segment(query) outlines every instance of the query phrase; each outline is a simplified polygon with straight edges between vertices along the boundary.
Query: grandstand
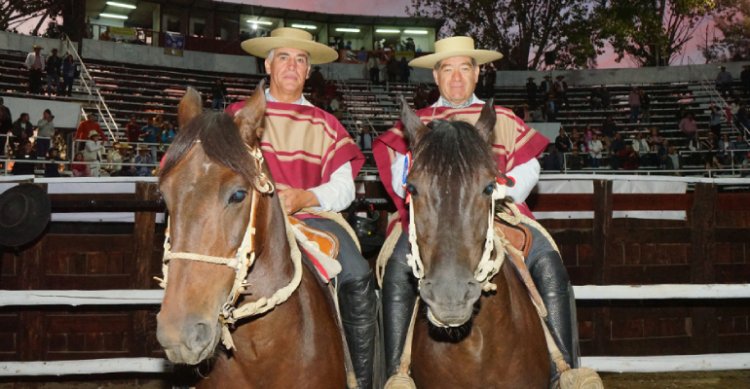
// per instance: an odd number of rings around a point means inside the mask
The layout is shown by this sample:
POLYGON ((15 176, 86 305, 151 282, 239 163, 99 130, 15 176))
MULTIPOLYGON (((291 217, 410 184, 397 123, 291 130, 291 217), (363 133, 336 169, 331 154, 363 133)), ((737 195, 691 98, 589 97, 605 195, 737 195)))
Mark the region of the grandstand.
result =
MULTIPOLYGON (((95 42, 100 45, 130 45, 120 42, 85 41, 81 60, 86 70, 75 84, 73 97, 55 97, 55 99, 82 102, 85 111, 98 110, 103 113, 104 124, 121 140, 125 140, 124 125, 133 114, 142 122, 145 117, 160 114, 166 119, 175 121, 177 104, 185 89, 190 86, 199 90, 204 97, 205 107, 210 107, 210 89, 215 80, 222 79, 227 87, 230 101, 242 100, 248 96, 263 77, 248 66, 234 73, 133 63, 132 59, 120 62, 86 57, 86 43, 95 42), (103 105, 111 114, 112 123, 107 123, 108 115, 102 109, 103 105)), ((726 105, 725 101, 719 97, 710 82, 698 77, 698 79, 659 83, 641 83, 637 85, 649 94, 651 100, 650 121, 643 123, 628 123, 627 95, 633 83, 611 83, 606 85, 611 95, 611 106, 607 109, 591 109, 588 101, 591 91, 599 85, 570 83, 567 95, 567 105, 560 110, 556 120, 566 129, 578 128, 580 132, 588 125, 599 127, 607 115, 612 115, 625 139, 653 127, 684 155, 689 155, 687 140, 679 130, 678 123, 682 112, 693 112, 696 116, 699 129, 708 130, 708 109, 711 104, 726 105)), ((326 69, 343 98, 344 112, 341 118, 342 124, 354 135, 364 126, 370 127, 376 134, 388 128, 399 118, 397 96, 402 95, 411 103, 416 83, 391 82, 384 84, 373 84, 359 76, 362 64, 333 64, 338 67, 326 69)), ((0 89, 3 96, 28 97, 26 72, 23 66, 26 51, 11 48, 0 53, 0 89)), ((496 103, 513 109, 526 103, 526 93, 523 84, 508 86, 497 82, 493 93, 496 103)), ((703 174, 700 164, 691 165, 691 159, 685 157, 684 169, 698 169, 697 173, 703 174)), ((500 72, 497 78, 507 84, 509 78, 523 78, 511 73, 500 72)), ((722 131, 733 136, 739 129, 725 122, 722 131)), ((738 169, 731 169, 721 174, 739 175, 738 169)), ((417 74, 415 80, 429 79, 429 75, 417 74)), ((571 70, 569 79, 582 79, 571 70)), ((644 170, 654 170, 656 166, 642 166, 644 170)), ((421 83, 429 88, 435 87, 433 83, 421 83)), ((33 96, 37 99, 52 99, 45 96, 33 96)), ((365 173, 372 173, 373 167, 369 166, 365 173)), ((738 92, 741 88, 738 82, 734 86, 738 92)), ((552 141, 554 135, 547 134, 552 141)))

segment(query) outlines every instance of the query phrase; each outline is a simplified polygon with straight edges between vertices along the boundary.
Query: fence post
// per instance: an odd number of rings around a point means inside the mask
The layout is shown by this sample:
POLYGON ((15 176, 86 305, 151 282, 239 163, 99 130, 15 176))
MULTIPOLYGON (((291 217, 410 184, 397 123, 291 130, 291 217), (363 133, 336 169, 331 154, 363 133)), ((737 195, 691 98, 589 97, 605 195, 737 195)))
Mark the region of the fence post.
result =
MULTIPOLYGON (((152 280, 151 267, 154 256, 154 250, 156 219, 156 213, 152 211, 135 212, 133 236, 134 240, 133 258, 134 262, 134 271, 133 288, 138 289, 153 289, 156 283, 152 280)), ((143 309, 134 312, 133 321, 133 346, 131 350, 133 356, 143 356, 150 354, 149 346, 150 342, 143 340, 149 340, 149 331, 154 331, 149 325, 149 317, 156 308, 152 307, 147 310, 143 309)), ((158 200, 157 183, 137 182, 136 187, 136 200, 144 201, 158 200)))
MULTIPOLYGON (((608 180, 593 180, 594 192, 593 203, 594 215, 592 233, 593 260, 592 265, 592 282, 597 285, 606 285, 610 280, 610 266, 607 260, 610 238, 613 206, 612 181, 608 180)), ((611 323, 609 307, 601 307, 593 311, 594 336, 593 343, 596 355, 604 355, 610 342, 611 323)))
MULTIPOLYGON (((692 242, 689 253, 691 283, 702 284, 715 283, 714 259, 715 249, 715 235, 716 219, 715 214, 717 197, 717 190, 715 184, 696 183, 693 198, 692 208, 690 211, 691 241, 692 242)), ((690 332, 688 334, 691 338, 691 347, 694 353, 714 353, 718 351, 717 336, 718 329, 716 315, 716 310, 710 302, 703 305, 696 305, 690 309, 690 319, 693 325, 688 327, 690 332)))

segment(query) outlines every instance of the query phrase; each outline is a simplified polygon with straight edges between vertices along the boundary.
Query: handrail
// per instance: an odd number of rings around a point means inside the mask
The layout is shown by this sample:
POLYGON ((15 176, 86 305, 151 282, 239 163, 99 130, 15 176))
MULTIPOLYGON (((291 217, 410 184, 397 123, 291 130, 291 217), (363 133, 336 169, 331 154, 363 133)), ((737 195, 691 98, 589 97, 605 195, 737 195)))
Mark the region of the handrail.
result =
MULTIPOLYGON (((68 52, 73 54, 75 59, 81 66, 80 79, 88 94, 91 96, 95 94, 99 102, 95 104, 95 106, 99 115, 102 119, 107 130, 112 140, 117 139, 113 131, 119 132, 119 128, 111 112, 99 90, 99 88, 95 87, 95 82, 74 45, 66 34, 65 41, 68 52)), ((86 116, 85 111, 81 110, 85 118, 86 116)))

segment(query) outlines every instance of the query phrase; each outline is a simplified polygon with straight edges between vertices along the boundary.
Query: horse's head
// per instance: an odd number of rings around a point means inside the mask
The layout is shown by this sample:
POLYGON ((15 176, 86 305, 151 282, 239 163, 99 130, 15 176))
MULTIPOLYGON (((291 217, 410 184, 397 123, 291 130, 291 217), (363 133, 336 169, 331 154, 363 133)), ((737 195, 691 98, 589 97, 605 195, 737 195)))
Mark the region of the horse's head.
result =
POLYGON ((200 95, 190 88, 179 104, 178 115, 180 130, 167 153, 160 176, 159 187, 169 211, 168 241, 165 245, 165 277, 166 289, 158 320, 157 337, 170 360, 176 363, 195 364, 212 355, 221 337, 220 315, 227 304, 232 306, 236 275, 248 271, 242 267, 240 246, 245 247, 248 242, 246 235, 252 239, 248 225, 261 194, 255 189, 264 184, 265 178, 260 161, 248 151, 259 153, 259 142, 266 103, 261 83, 252 97, 234 118, 222 112, 203 112, 200 95))
POLYGON ((492 202, 498 173, 490 143, 496 118, 491 100, 484 107, 476 125, 458 121, 434 121, 426 126, 403 102, 402 120, 413 156, 412 165, 408 173, 406 189, 411 198, 411 210, 410 240, 412 244, 410 263, 417 273, 421 272, 420 295, 428 307, 428 317, 433 324, 444 327, 456 327, 467 323, 472 317, 474 306, 482 293, 482 282, 477 279, 477 269, 485 252, 485 244, 492 202))

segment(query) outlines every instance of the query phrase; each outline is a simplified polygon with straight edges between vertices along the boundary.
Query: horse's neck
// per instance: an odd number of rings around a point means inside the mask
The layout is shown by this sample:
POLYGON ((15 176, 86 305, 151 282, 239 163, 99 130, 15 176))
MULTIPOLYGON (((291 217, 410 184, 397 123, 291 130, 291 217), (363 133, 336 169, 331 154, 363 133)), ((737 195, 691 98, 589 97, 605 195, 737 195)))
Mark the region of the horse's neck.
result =
POLYGON ((274 195, 270 197, 264 197, 258 205, 256 227, 256 258, 255 263, 248 276, 251 292, 260 296, 268 296, 290 282, 294 269, 291 259, 290 247, 287 237, 285 221, 285 215, 278 200, 278 196, 274 195))

